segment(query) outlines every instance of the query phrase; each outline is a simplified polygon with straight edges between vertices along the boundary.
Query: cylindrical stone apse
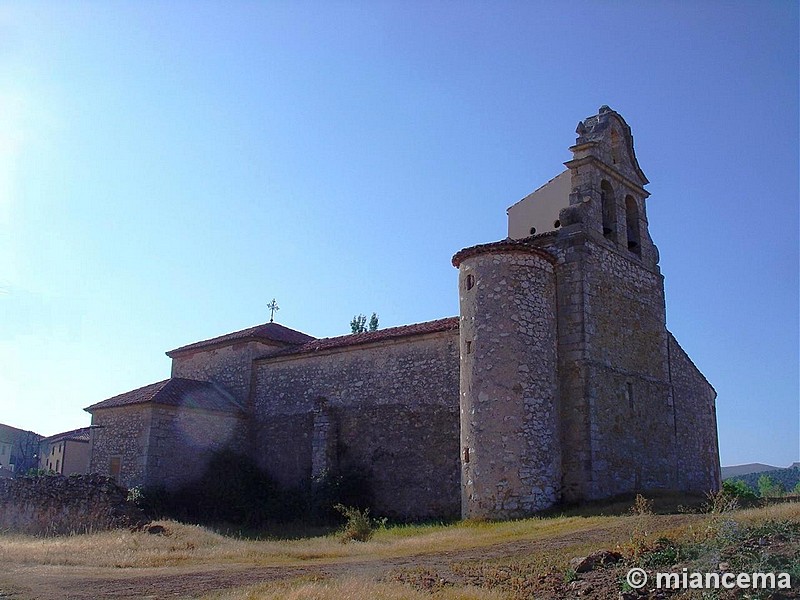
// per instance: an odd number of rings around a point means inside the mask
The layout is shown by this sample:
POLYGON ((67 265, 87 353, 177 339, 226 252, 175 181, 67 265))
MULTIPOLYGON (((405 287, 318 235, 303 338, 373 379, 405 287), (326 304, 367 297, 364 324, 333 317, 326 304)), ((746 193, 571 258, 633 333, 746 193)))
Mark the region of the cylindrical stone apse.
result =
POLYGON ((553 505, 560 498, 561 458, 558 419, 558 397, 555 272, 552 255, 521 242, 506 241, 464 249, 454 256, 453 263, 459 270, 460 318, 460 394, 462 493, 462 517, 507 519, 525 516, 553 505))

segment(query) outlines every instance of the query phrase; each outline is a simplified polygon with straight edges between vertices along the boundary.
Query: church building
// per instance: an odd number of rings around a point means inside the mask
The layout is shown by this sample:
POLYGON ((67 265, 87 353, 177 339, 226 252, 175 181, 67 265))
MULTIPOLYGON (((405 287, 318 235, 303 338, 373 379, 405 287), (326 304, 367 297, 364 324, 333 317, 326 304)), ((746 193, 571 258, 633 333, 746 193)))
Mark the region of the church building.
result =
POLYGON ((714 390, 666 328, 665 296, 658 251, 649 234, 646 206, 648 181, 637 162, 630 128, 620 115, 606 106, 580 123, 566 170, 508 209, 508 238, 463 249, 451 259, 458 272, 459 316, 370 332, 319 339, 272 322, 170 350, 171 377, 87 407, 92 416, 90 471, 113 476, 124 486, 162 486, 173 490, 201 476, 213 451, 228 448, 249 455, 283 487, 299 486, 343 469, 354 468, 367 475, 374 494, 374 514, 411 519, 438 517, 517 518, 563 502, 596 500, 633 492, 678 491, 700 493, 720 488, 720 476, 714 390))

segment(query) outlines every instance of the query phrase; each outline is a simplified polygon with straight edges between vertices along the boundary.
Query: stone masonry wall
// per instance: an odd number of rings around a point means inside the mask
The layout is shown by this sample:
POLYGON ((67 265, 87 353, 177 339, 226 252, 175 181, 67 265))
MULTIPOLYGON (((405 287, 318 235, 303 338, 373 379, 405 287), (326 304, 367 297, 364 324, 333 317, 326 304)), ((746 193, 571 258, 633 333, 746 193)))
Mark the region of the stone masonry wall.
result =
POLYGON ((112 457, 119 457, 121 462, 120 474, 117 480, 120 485, 129 488, 145 484, 149 441, 149 432, 152 415, 152 405, 146 404, 95 410, 92 416, 91 444, 89 472, 107 476, 110 475, 110 465, 112 457))
POLYGON ((254 357, 264 355, 275 351, 277 347, 254 341, 235 343, 221 347, 201 349, 176 355, 172 362, 172 377, 180 377, 202 381, 216 382, 233 395, 236 400, 243 406, 247 405, 250 383, 252 362, 254 357))
POLYGON ((663 281, 658 265, 659 253, 650 236, 646 212, 647 180, 635 160, 631 131, 620 115, 605 106, 595 115, 580 123, 572 160, 567 162, 571 175, 570 205, 559 214, 562 227, 555 238, 541 241, 557 255, 559 360, 562 404, 561 432, 564 455, 564 500, 578 501, 640 490, 697 488, 701 482, 708 482, 718 465, 712 390, 677 345, 670 341, 666 327, 663 281))
POLYGON ((34 535, 54 535, 89 532, 137 525, 144 521, 143 515, 126 499, 127 491, 107 478, 95 475, 74 475, 69 477, 58 476, 26 477, 11 479, 0 479, 0 533, 5 531, 34 535))
POLYGON ((454 331, 405 338, 308 354, 263 359, 255 362, 254 412, 256 423, 256 455, 260 465, 285 487, 309 482, 312 474, 352 467, 367 475, 374 489, 376 514, 405 518, 456 516, 460 512, 458 448, 458 333, 454 331))
POLYGON ((670 369, 676 417, 675 429, 678 450, 677 467, 678 487, 682 490, 701 493, 718 490, 721 484, 715 403, 716 393, 672 335, 669 333, 669 349, 670 369))
POLYGON ((633 491, 676 488, 674 414, 669 384, 663 279, 660 274, 644 267, 628 250, 589 241, 584 262, 586 303, 584 309, 586 340, 585 360, 590 428, 591 478, 589 498, 600 498, 633 491))
POLYGON ((560 428, 562 451, 562 500, 569 502, 579 502, 588 496, 591 479, 592 458, 590 440, 590 408, 586 398, 589 372, 585 359, 587 338, 585 327, 585 309, 588 298, 588 288, 584 265, 587 252, 585 237, 578 224, 566 227, 559 231, 559 244, 554 244, 554 238, 543 239, 541 243, 560 258, 556 270, 556 280, 559 390, 560 398, 560 428))
POLYGON ((198 479, 204 474, 209 460, 213 452, 227 448, 242 454, 246 453, 246 428, 243 414, 236 414, 198 410, 159 405, 153 405, 152 412, 148 462, 145 485, 152 486, 157 485, 173 490, 198 479))
POLYGON ((561 450, 558 426, 558 402, 555 275, 551 259, 522 250, 493 250, 463 259, 460 265, 459 284, 461 303, 461 373, 462 517, 507 518, 521 517, 549 507, 561 498, 561 450))
POLYGON ((228 447, 239 452, 246 452, 245 422, 242 414, 223 413, 150 404, 94 410, 92 424, 100 426, 92 430, 92 446, 89 472, 110 476, 111 457, 119 457, 121 462, 118 483, 128 488, 140 486, 163 486, 172 490, 201 476, 212 451, 228 447))

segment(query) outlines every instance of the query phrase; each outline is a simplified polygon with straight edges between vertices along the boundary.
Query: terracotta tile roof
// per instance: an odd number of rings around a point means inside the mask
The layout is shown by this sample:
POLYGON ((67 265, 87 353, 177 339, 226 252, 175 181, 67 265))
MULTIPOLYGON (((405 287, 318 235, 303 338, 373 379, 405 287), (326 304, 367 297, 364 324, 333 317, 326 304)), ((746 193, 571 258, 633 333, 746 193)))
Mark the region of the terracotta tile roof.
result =
POLYGON ((532 240, 539 236, 532 236, 532 237, 515 240, 508 238, 495 242, 477 245, 463 249, 458 252, 453 256, 452 261, 453 266, 458 267, 464 259, 486 252, 499 251, 521 251, 539 255, 554 263, 556 262, 556 257, 546 251, 531 244, 532 240))
POLYGON ((301 345, 285 349, 262 358, 266 359, 276 356, 281 356, 311 353, 336 348, 347 347, 396 338, 447 331, 457 331, 459 326, 459 317, 450 317, 427 322, 383 329, 372 332, 345 335, 329 338, 316 339, 301 345))
POLYGON ((149 403, 222 412, 241 412, 242 408, 227 391, 213 383, 180 378, 170 378, 108 399, 83 409, 89 412, 101 409, 149 403))
POLYGON ((51 443, 66 440, 85 442, 90 442, 90 433, 91 427, 85 427, 53 435, 43 439, 42 442, 47 442, 51 443))
POLYGON ((275 343, 282 345, 298 345, 315 339, 314 337, 276 323, 270 322, 235 332, 180 347, 166 353, 169 357, 173 357, 177 354, 206 347, 226 345, 235 342, 247 340, 256 340, 275 343))

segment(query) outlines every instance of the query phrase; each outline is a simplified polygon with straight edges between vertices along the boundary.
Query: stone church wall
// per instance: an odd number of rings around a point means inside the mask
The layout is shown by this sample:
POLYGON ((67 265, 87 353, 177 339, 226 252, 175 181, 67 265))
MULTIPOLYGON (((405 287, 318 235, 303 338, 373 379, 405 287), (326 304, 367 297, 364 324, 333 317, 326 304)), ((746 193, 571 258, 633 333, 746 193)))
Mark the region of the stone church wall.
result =
POLYGON ((173 351, 173 376, 217 383, 233 394, 248 415, 209 414, 149 405, 94 410, 91 470, 108 474, 111 461, 121 460, 120 482, 129 487, 157 479, 173 488, 201 475, 209 452, 225 446, 246 450, 284 487, 302 486, 338 470, 353 468, 372 480, 377 514, 407 518, 458 516, 464 479, 464 506, 476 508, 474 516, 511 517, 543 508, 554 501, 579 502, 637 491, 714 489, 720 484, 714 391, 666 329, 663 279, 658 266, 659 253, 650 236, 646 212, 647 180, 636 160, 630 128, 618 113, 605 106, 579 124, 568 175, 559 175, 558 195, 570 205, 548 215, 544 234, 529 237, 530 221, 513 235, 525 238, 465 248, 454 257, 455 265, 462 259, 460 331, 427 329, 394 337, 345 337, 292 348, 285 343, 226 336, 173 351), (480 281, 477 294, 463 293, 463 285, 480 281))
POLYGON ((560 428, 562 448, 562 499, 568 502, 577 502, 585 499, 591 480, 591 447, 588 442, 590 427, 589 405, 585 400, 588 379, 587 366, 584 359, 586 350, 586 334, 584 330, 584 308, 586 301, 586 281, 583 264, 586 248, 582 241, 585 237, 578 224, 566 227, 557 233, 561 239, 569 232, 569 237, 558 245, 553 244, 554 237, 540 238, 538 245, 546 248, 559 257, 556 273, 557 328, 558 342, 558 363, 560 406, 560 428))
POLYGON ((675 429, 679 451, 677 468, 679 489, 700 493, 719 489, 721 482, 719 467, 715 401, 716 393, 672 335, 669 333, 669 357, 676 417, 675 429))
POLYGON ((173 490, 200 477, 204 473, 209 457, 214 450, 228 448, 245 453, 246 436, 243 415, 188 409, 152 404, 143 404, 94 411, 89 472, 111 477, 111 458, 119 459, 120 471, 115 480, 126 488, 157 485, 173 490))
POLYGON ((459 435, 459 368, 458 331, 451 331, 305 354, 275 357, 256 361, 254 402, 256 453, 260 465, 285 487, 308 483, 312 476, 342 468, 354 468, 367 475, 374 489, 376 514, 409 518, 457 516, 460 510, 459 435))
POLYGON ((243 415, 188 409, 180 409, 168 406, 154 405, 152 409, 150 437, 146 484, 156 483, 170 490, 174 490, 203 476, 212 453, 218 450, 229 449, 242 454, 246 454, 246 432, 243 415))
POLYGON ((109 476, 112 457, 120 459, 120 472, 116 482, 127 488, 145 485, 149 440, 149 433, 152 415, 152 405, 144 404, 129 406, 95 410, 92 416, 93 428, 91 432, 89 472, 109 476))
MULTIPOLYGON (((638 259, 626 255, 627 250, 620 247, 611 248, 606 241, 595 241, 590 237, 582 242, 580 265, 569 265, 566 271, 576 288, 577 299, 560 318, 577 324, 582 342, 578 349, 581 357, 562 374, 562 392, 586 419, 577 428, 581 434, 567 442, 580 444, 579 451, 585 460, 582 499, 600 498, 640 490, 673 489, 677 487, 673 408, 670 391, 667 357, 667 339, 662 278, 660 274, 644 267, 638 259), (576 372, 579 383, 586 391, 580 395, 574 393, 576 372)), ((565 454, 571 453, 572 448, 565 448, 565 454)))
POLYGON ((253 341, 233 343, 225 346, 199 349, 192 351, 173 354, 171 377, 181 377, 201 381, 215 382, 231 393, 240 404, 246 405, 249 391, 252 363, 254 357, 264 355, 275 351, 277 347, 253 341))

